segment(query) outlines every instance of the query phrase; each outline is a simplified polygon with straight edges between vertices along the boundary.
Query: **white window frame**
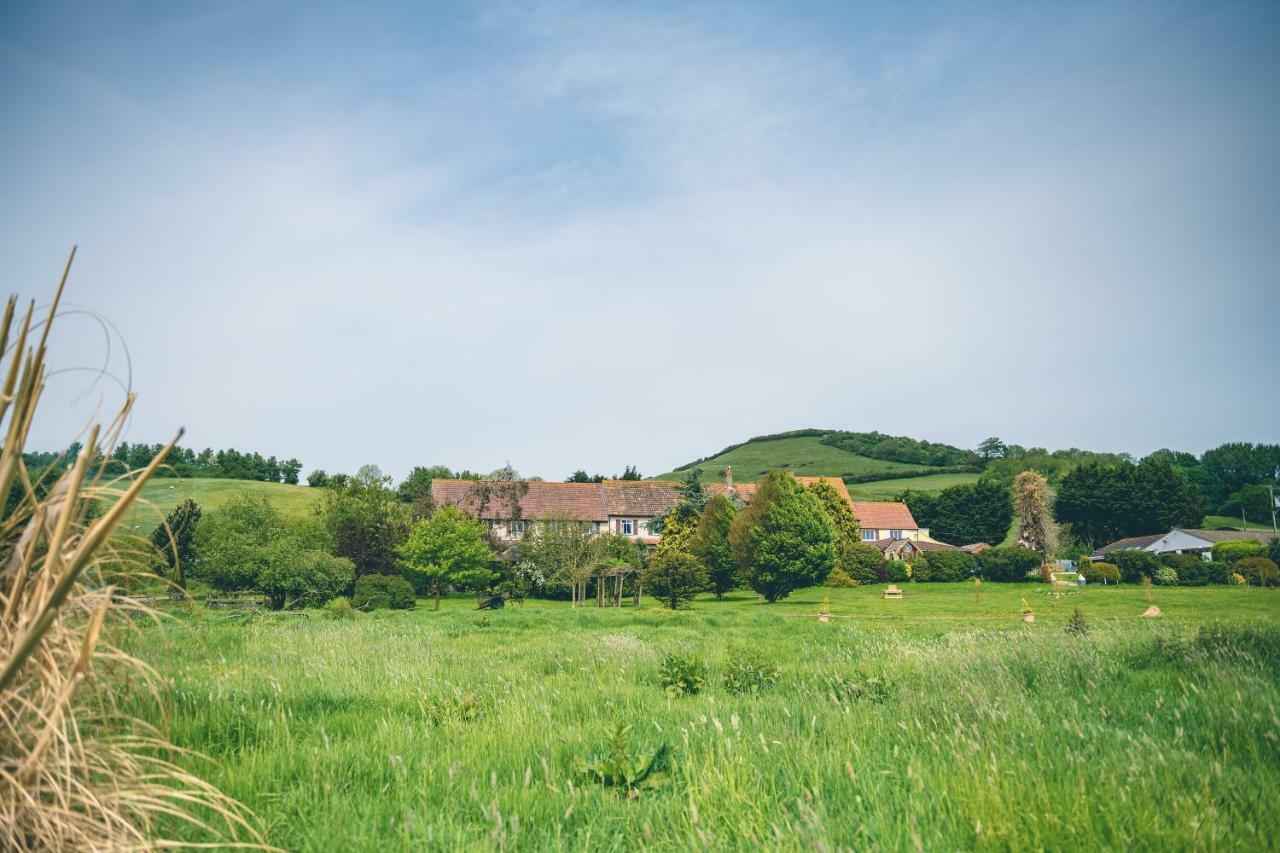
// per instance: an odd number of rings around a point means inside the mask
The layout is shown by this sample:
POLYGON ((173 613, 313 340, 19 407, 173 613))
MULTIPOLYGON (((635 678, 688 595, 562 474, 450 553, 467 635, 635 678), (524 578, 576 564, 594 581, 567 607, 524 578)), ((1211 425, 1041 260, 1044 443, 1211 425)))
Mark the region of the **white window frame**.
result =
POLYGON ((900 539, 904 538, 902 530, 889 530, 890 538, 896 539, 900 539))
POLYGON ((626 518, 620 518, 618 521, 618 530, 620 534, 631 536, 635 535, 636 524, 634 519, 626 518))
POLYGON ((525 522, 522 520, 514 520, 509 523, 508 528, 511 535, 515 537, 522 537, 525 533, 525 522))
POLYGON ((875 529, 863 528, 862 533, 862 540, 865 542, 874 542, 877 538, 877 532, 875 529))

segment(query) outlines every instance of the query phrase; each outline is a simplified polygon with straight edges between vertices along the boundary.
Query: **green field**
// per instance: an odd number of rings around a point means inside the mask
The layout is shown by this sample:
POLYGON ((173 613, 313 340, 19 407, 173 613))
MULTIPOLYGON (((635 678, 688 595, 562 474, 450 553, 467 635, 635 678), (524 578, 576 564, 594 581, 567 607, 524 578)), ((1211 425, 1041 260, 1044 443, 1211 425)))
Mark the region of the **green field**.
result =
MULTIPOLYGON (((847 475, 897 471, 919 470, 927 466, 873 459, 823 444, 817 436, 804 436, 765 441, 754 441, 698 464, 704 481, 719 481, 726 466, 732 466, 735 478, 741 481, 753 481, 774 469, 785 469, 800 475, 821 475, 837 477, 847 475)), ((689 470, 664 473, 653 479, 684 479, 689 470)))
POLYGON ((266 495, 285 517, 300 517, 306 514, 322 491, 304 486, 243 480, 155 478, 144 485, 137 505, 131 509, 121 529, 128 532, 149 533, 167 513, 186 497, 192 497, 204 511, 218 509, 235 495, 245 493, 266 495))
POLYGON ((865 483, 848 484, 847 488, 854 500, 865 501, 882 501, 891 500, 907 489, 925 492, 935 492, 953 486, 974 483, 980 476, 975 473, 947 473, 911 478, 902 478, 865 483))
MULTIPOLYGON (((1203 527, 1207 529, 1229 528, 1242 529, 1242 525, 1240 519, 1227 516, 1212 516, 1206 516, 1203 522, 1203 527)), ((1247 525, 1244 529, 1253 530, 1257 530, 1269 532, 1273 530, 1272 526, 1269 522, 1265 524, 1249 521, 1247 525)))
POLYGON ((885 601, 879 587, 804 591, 774 606, 741 592, 722 602, 700 598, 689 611, 579 608, 541 601, 481 616, 469 600, 450 600, 443 611, 381 612, 334 621, 318 613, 249 619, 199 609, 129 634, 126 645, 158 670, 172 712, 170 732, 178 744, 210 754, 217 764, 180 759, 256 810, 269 842, 290 850, 555 849, 587 850, 782 849, 1268 849, 1280 835, 1280 716, 1280 591, 1251 588, 1156 588, 1165 619, 1142 619, 1144 592, 1136 587, 1071 588, 1056 600, 1047 586, 986 584, 978 602, 972 584, 910 585, 901 601, 885 601), (656 787, 634 796, 599 786, 575 770, 575 761, 604 753, 607 734, 619 721, 631 724, 630 749, 667 744, 670 758, 656 787), (659 682, 659 662, 672 651, 693 653, 710 667, 705 691, 669 699, 659 682), (754 695, 731 693, 721 682, 727 668, 751 651, 779 670, 777 680, 754 695), (1086 637, 1067 635, 1063 624, 1077 606, 1089 622, 1086 637), (814 618, 826 593, 835 618, 828 625, 814 618), (1039 613, 1033 624, 1018 618, 1023 598, 1039 613), (1197 634, 1199 624, 1218 620, 1224 628, 1197 634))

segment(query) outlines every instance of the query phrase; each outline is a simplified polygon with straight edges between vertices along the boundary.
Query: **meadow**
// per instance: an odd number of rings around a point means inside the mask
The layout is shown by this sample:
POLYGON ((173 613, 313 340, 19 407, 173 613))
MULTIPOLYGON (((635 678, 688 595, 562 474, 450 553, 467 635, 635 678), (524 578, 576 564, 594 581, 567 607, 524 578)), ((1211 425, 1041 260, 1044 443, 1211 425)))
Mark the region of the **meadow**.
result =
POLYGON ((266 496, 285 518, 300 518, 306 516, 320 496, 321 490, 300 485, 244 480, 209 478, 154 478, 145 484, 138 499, 130 509, 121 527, 121 533, 149 534, 171 510, 187 497, 193 498, 205 513, 218 509, 236 495, 245 494, 266 496))
POLYGON ((322 614, 259 616, 184 608, 131 634, 127 645, 161 674, 174 742, 215 760, 182 759, 257 811, 268 842, 291 850, 530 849, 603 850, 748 849, 1265 849, 1280 835, 1275 799, 1280 776, 1280 592, 1253 588, 1155 588, 1162 619, 1139 618, 1148 604, 1140 587, 1068 588, 1059 596, 1032 584, 909 584, 901 601, 884 601, 881 587, 805 590, 773 606, 743 592, 671 613, 652 604, 615 610, 540 601, 479 614, 470 599, 449 599, 442 611, 376 612, 339 620, 322 614), (617 724, 630 724, 629 752, 666 745, 669 757, 651 788, 604 787, 582 773, 579 762, 602 755, 617 724), (666 654, 693 654, 708 666, 705 690, 668 698, 659 675, 666 654), (757 692, 732 693, 722 679, 735 665, 754 660, 765 673, 757 692), (1086 616, 1085 635, 1063 630, 1076 607, 1086 616), (1023 599, 1038 613, 1033 624, 1019 618, 1023 599), (815 618, 828 595, 832 622, 815 618))
MULTIPOLYGON (((743 482, 756 480, 771 470, 786 469, 798 475, 831 476, 921 470, 928 466, 869 458, 822 443, 819 437, 803 436, 764 441, 752 441, 693 466, 701 470, 702 479, 707 482, 722 480, 724 467, 732 466, 736 479, 743 482)), ((689 474, 687 469, 659 475, 653 479, 682 480, 689 474)))

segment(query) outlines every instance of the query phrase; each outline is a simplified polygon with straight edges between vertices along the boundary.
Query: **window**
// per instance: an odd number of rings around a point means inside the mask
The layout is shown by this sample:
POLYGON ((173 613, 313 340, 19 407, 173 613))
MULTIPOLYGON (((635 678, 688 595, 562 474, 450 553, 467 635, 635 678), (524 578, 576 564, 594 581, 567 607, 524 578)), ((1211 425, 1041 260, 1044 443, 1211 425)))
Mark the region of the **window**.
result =
POLYGON ((902 530, 890 530, 890 537, 895 539, 899 539, 903 538, 902 535, 902 530))
POLYGON ((862 540, 868 542, 877 540, 877 531, 874 529, 862 528, 862 540))
POLYGON ((510 534, 514 537, 522 537, 525 532, 525 524, 523 520, 515 520, 509 523, 510 534))
POLYGON ((618 519, 618 530, 620 534, 629 536, 635 534, 635 525, 633 519, 618 519))

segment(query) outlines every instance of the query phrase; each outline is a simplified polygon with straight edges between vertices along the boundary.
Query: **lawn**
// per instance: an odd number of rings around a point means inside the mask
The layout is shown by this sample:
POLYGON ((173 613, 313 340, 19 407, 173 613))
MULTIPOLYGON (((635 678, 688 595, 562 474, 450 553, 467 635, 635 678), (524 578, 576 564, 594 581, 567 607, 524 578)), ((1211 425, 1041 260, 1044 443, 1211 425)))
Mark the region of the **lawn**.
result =
POLYGON ((744 593, 672 613, 653 606, 615 610, 538 601, 481 615, 467 599, 450 599, 442 611, 378 612, 335 621, 320 614, 250 618, 197 610, 130 634, 128 647, 158 669, 172 711, 171 734, 180 745, 210 753, 217 765, 182 759, 255 809, 271 843, 291 850, 548 849, 588 850, 779 849, 1265 849, 1280 835, 1274 796, 1280 785, 1280 591, 1236 588, 1156 588, 1164 619, 1139 618, 1147 603, 1140 587, 1073 587, 1057 598, 1043 585, 971 584, 909 585, 902 601, 885 601, 880 587, 806 591, 769 606, 744 593), (608 733, 620 722, 631 724, 630 749, 667 744, 670 758, 656 787, 633 796, 590 782, 574 765, 604 752, 608 733), (667 652, 691 652, 710 667, 705 691, 668 699, 658 677, 667 652), (779 671, 756 695, 729 692, 721 681, 728 667, 754 654, 779 671), (1063 625, 1077 606, 1088 620, 1086 636, 1067 635, 1063 625), (1023 598, 1039 613, 1031 625, 1018 618, 1023 598), (815 617, 826 594, 834 619, 823 625, 815 617), (1224 627, 1198 634, 1198 625, 1220 620, 1224 627))
MULTIPOLYGON (((820 475, 838 477, 845 475, 879 472, 917 470, 927 467, 921 465, 873 459, 823 444, 818 437, 807 436, 765 441, 753 441, 694 466, 701 469, 704 482, 722 480, 724 467, 732 465, 736 479, 740 481, 753 481, 776 469, 785 469, 800 475, 820 475)), ((688 470, 659 475, 656 479, 685 479, 688 470)))
POLYGON ((137 505, 130 509, 121 531, 148 534, 183 498, 192 497, 205 512, 220 507, 237 494, 266 495, 285 517, 299 517, 306 514, 320 495, 321 490, 298 485, 227 479, 200 479, 154 478, 144 485, 137 505))

